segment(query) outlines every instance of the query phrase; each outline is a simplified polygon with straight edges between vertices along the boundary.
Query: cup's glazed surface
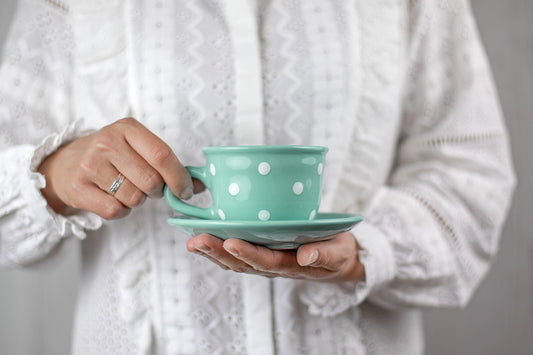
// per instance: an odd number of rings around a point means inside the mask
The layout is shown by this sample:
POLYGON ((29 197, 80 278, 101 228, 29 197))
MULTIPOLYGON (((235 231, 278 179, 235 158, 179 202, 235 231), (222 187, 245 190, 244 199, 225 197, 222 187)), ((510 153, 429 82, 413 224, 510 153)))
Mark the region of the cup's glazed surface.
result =
POLYGON ((199 167, 187 167, 192 177, 201 180, 212 195, 213 205, 205 209, 187 204, 175 197, 166 186, 165 196, 170 206, 181 213, 198 218, 240 221, 299 220, 311 220, 315 218, 320 202, 323 175, 327 148, 314 146, 232 146, 230 147, 209 147, 203 149, 206 159, 206 165, 199 167))

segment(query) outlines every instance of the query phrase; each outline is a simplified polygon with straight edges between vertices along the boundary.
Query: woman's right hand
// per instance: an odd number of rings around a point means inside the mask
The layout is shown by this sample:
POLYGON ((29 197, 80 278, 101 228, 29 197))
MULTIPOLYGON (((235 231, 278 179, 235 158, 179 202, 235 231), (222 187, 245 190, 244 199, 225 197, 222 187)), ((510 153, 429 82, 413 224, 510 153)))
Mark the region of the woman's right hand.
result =
POLYGON ((46 186, 42 191, 50 206, 58 213, 64 213, 69 207, 91 211, 106 219, 114 219, 126 216, 132 208, 141 204, 147 197, 162 197, 165 182, 175 195, 183 199, 192 198, 194 187, 190 175, 168 145, 133 118, 124 118, 90 135, 78 139, 62 147, 43 162, 38 171, 46 177, 46 186), (114 194, 110 193, 110 187, 117 178, 121 173, 125 178, 122 184, 114 194))

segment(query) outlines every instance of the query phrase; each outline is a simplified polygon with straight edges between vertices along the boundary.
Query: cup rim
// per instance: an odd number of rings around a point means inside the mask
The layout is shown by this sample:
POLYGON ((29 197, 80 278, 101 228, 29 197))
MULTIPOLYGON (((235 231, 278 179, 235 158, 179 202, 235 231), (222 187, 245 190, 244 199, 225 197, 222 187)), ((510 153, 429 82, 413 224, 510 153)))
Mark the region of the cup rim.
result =
POLYGON ((202 149, 204 153, 230 153, 241 152, 246 151, 246 152, 277 153, 293 152, 312 153, 318 153, 327 152, 328 148, 323 146, 303 145, 238 145, 236 146, 218 146, 206 147, 202 149))

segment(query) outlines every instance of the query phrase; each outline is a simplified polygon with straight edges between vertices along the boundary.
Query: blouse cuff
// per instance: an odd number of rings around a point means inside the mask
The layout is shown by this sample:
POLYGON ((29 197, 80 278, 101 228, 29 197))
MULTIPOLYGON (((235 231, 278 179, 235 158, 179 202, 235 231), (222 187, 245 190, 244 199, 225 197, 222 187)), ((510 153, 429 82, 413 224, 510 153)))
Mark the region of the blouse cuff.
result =
POLYGON ((377 228, 369 223, 363 222, 357 228, 355 232, 357 242, 362 249, 359 252, 359 259, 365 269, 365 280, 357 283, 355 289, 355 293, 356 305, 365 300, 371 292, 390 281, 395 277, 396 271, 396 265, 392 247, 383 233, 377 228))
POLYGON ((304 282, 301 286, 300 299, 308 308, 309 312, 313 315, 318 315, 328 317, 337 315, 352 307, 356 306, 365 300, 369 293, 383 284, 393 279, 395 272, 395 266, 392 248, 383 234, 376 228, 363 221, 352 233, 356 236, 357 241, 363 249, 359 253, 359 259, 365 268, 365 280, 356 282, 348 282, 340 284, 331 284, 320 282, 304 282))
POLYGON ((45 177, 37 171, 38 168, 44 160, 61 146, 87 134, 91 132, 81 129, 82 124, 82 120, 76 120, 63 129, 61 132, 52 134, 44 138, 40 145, 36 147, 31 158, 29 173, 30 185, 34 188, 25 190, 24 194, 33 196, 26 196, 28 201, 34 201, 33 203, 35 216, 44 215, 48 215, 52 217, 58 234, 62 237, 74 235, 82 240, 86 237, 85 229, 90 230, 98 229, 102 224, 102 219, 94 213, 82 210, 71 210, 68 216, 56 213, 47 203, 40 190, 46 186, 45 177), (46 208, 46 214, 42 213, 42 208, 46 208))

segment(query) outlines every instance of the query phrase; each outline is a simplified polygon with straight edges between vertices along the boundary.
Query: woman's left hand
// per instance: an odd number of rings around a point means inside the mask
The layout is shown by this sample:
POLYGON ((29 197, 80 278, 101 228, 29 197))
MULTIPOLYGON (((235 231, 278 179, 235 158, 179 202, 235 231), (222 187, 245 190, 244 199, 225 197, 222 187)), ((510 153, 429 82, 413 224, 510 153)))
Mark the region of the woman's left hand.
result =
POLYGON ((232 270, 236 272, 262 275, 268 277, 281 277, 297 279, 304 279, 338 283, 349 281, 363 280, 365 276, 364 266, 359 262, 358 253, 360 248, 352 234, 347 231, 336 235, 330 240, 305 244, 294 250, 272 250, 265 247, 255 245, 239 239, 229 239, 225 241, 208 234, 201 234, 190 239, 187 243, 188 250, 202 255, 226 270, 232 270))

